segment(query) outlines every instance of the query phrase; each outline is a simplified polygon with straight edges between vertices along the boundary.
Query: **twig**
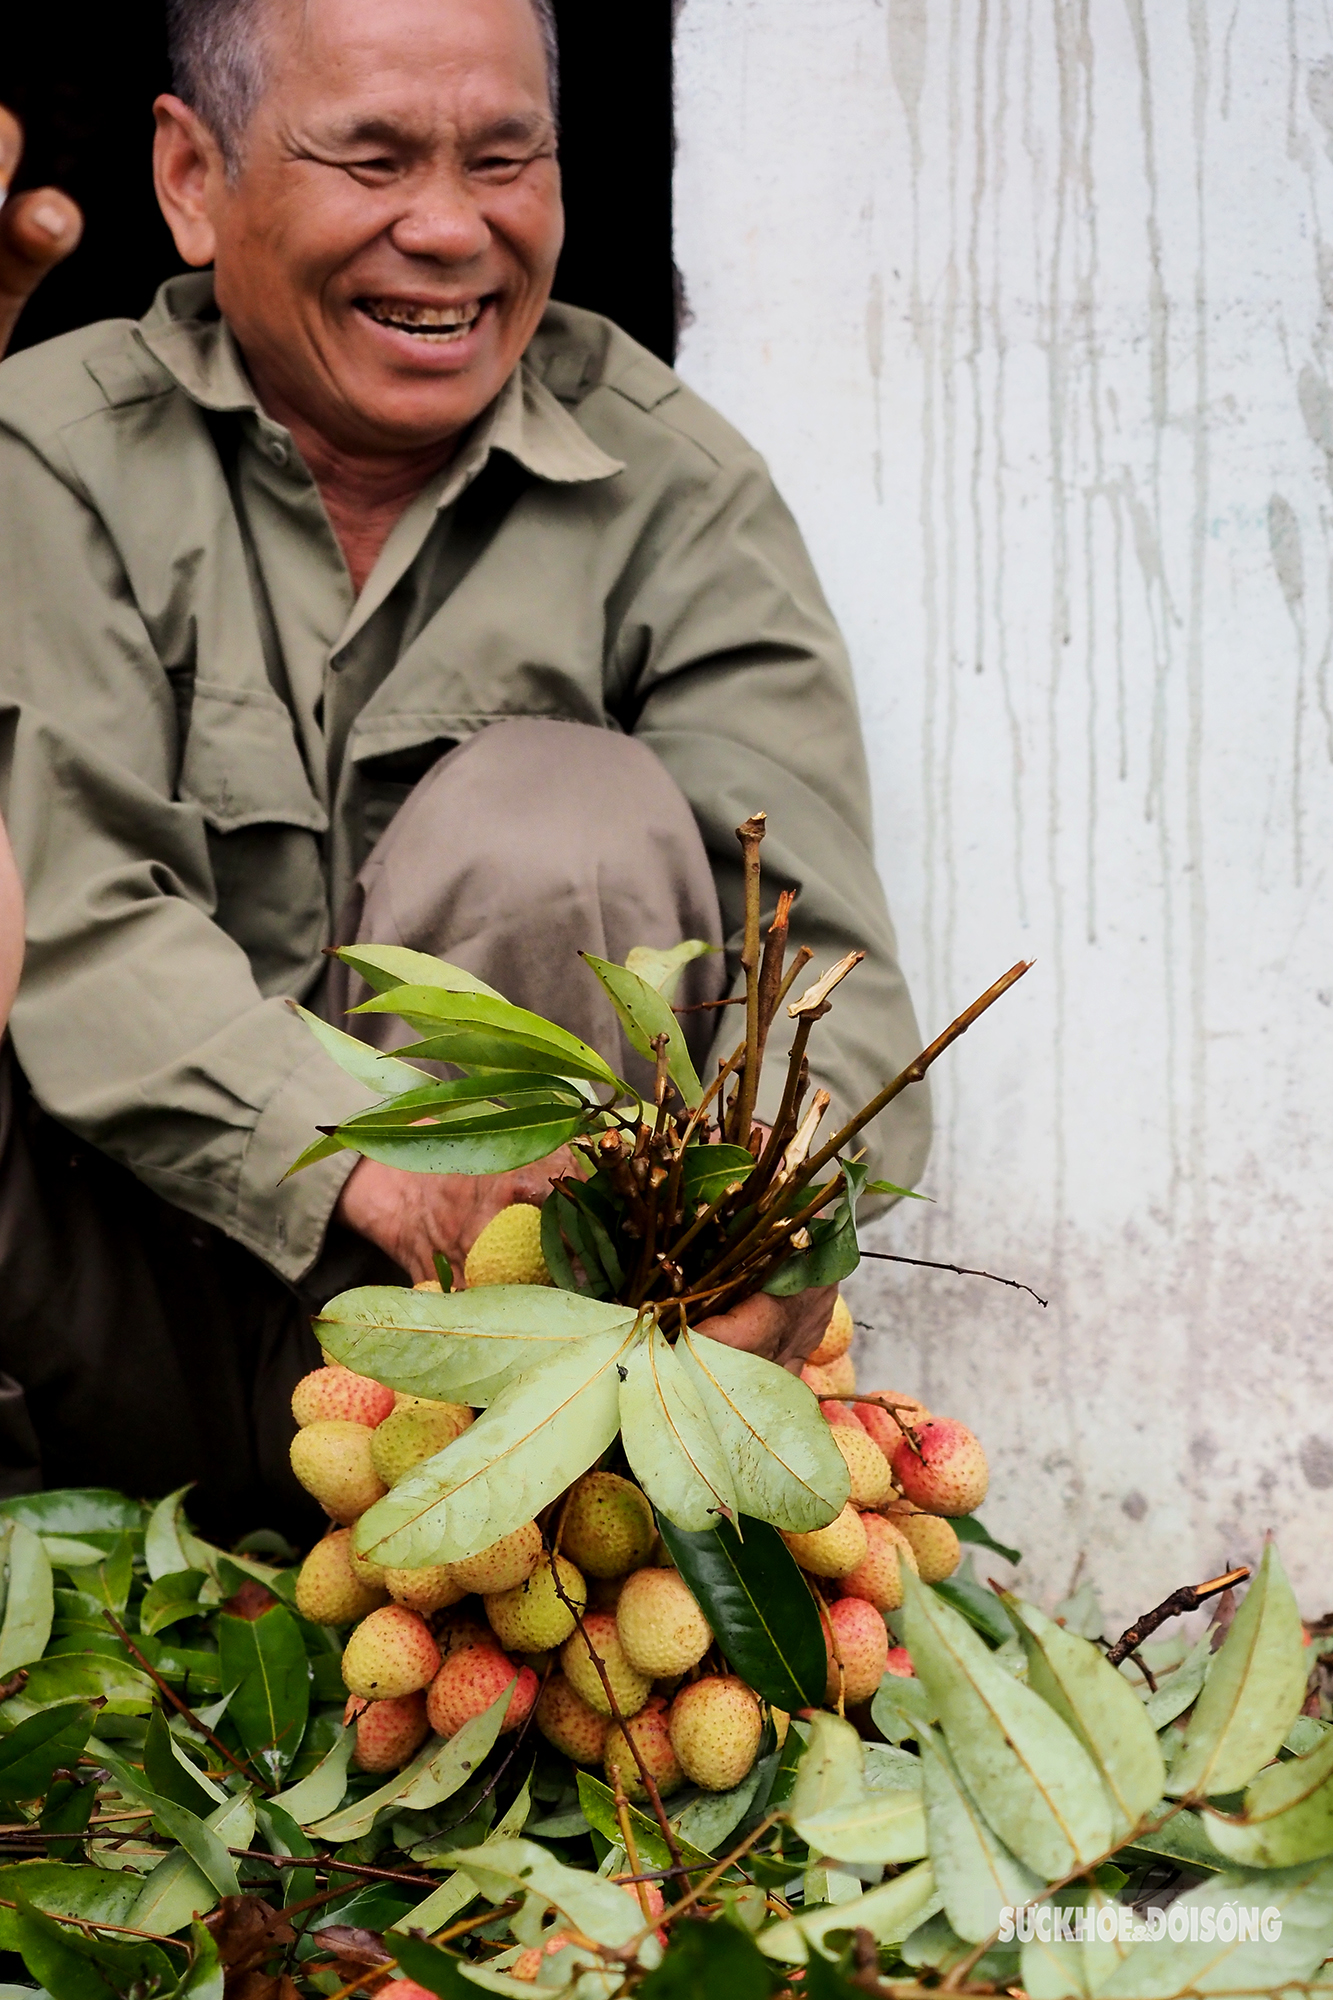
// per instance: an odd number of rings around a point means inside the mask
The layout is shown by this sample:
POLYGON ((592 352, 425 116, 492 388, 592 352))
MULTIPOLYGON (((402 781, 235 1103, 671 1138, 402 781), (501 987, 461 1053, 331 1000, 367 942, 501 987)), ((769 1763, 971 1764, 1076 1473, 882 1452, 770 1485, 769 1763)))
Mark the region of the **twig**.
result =
POLYGON ((759 973, 758 998, 760 1031, 757 1063, 762 1066, 770 1029, 777 1010, 779 988, 782 981, 791 910, 796 894, 794 889, 785 889, 779 894, 775 915, 767 934, 759 973))
POLYGON ((626 1946, 625 1951, 635 1950, 659 1924, 671 1923, 696 1902, 733 1866, 756 1845, 760 1838, 783 1818, 781 1810, 770 1813, 696 1886, 689 1891, 626 1946))
POLYGON ((870 1258, 880 1261, 892 1261, 923 1268, 930 1268, 960 1275, 978 1276, 1006 1286, 1027 1292, 1045 1309, 1049 1304, 1049 1300, 1036 1292, 1033 1288, 1025 1283, 1003 1277, 985 1270, 957 1266, 951 1263, 911 1257, 895 1253, 887 1253, 863 1249, 859 1252, 863 1258, 870 1258))
POLYGON ((629 1815, 628 1803, 619 1771, 615 1778, 614 1807, 627 1858, 634 1873, 625 1879, 633 1882, 642 1913, 647 1922, 653 1917, 645 1881, 640 1872, 640 1860, 629 1815))
POLYGON ((743 851, 745 922, 740 965, 746 976, 746 1055, 731 1105, 730 1136, 737 1145, 747 1145, 758 1085, 760 1030, 759 993, 760 952, 760 846, 765 834, 765 815, 757 812, 735 829, 743 851))
POLYGON ((673 1005, 671 1010, 675 1016, 745 1004, 745 995, 735 995, 726 998, 704 1001, 682 1005, 673 1005))
POLYGON ((429 1886, 431 1878, 424 1873, 412 1874, 405 1871, 393 1871, 364 1864, 352 1864, 320 1856, 279 1856, 264 1851, 230 1847, 226 1850, 231 1856, 262 1862, 274 1868, 307 1868, 315 1872, 334 1872, 418 1887, 429 1886))
POLYGON ((275 1787, 260 1776, 253 1766, 249 1766, 236 1757, 213 1731, 201 1722, 188 1705, 171 1687, 135 1644, 109 1608, 103 1610, 102 1616, 131 1655, 149 1675, 159 1690, 199 1734, 203 1736, 248 1783, 258 1783, 260 1790, 271 1795, 275 1787))
POLYGON ((1108 1649, 1106 1655, 1109 1664, 1115 1666, 1138 1650, 1146 1638, 1171 1618, 1185 1614, 1195 1609, 1209 1597, 1218 1594, 1249 1578, 1250 1568, 1242 1566, 1200 1584, 1181 1586, 1161 1603, 1138 1618, 1108 1649))
MULTIPOLYGON (((143 1938, 162 1944, 167 1944, 185 1950, 188 1956, 192 1955, 191 1946, 181 1939, 141 1928, 50 1910, 44 1910, 40 1913, 60 1923, 71 1924, 85 1931, 106 1931, 143 1938)), ((13 1901, 0 1898, 0 1907, 20 1911, 23 1906, 13 1901)))

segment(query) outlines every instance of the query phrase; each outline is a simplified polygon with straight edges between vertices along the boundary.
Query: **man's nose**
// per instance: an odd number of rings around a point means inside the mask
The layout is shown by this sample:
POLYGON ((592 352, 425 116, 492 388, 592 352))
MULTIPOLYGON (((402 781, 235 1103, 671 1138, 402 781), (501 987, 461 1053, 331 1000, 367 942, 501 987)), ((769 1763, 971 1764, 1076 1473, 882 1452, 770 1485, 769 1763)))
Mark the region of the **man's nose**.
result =
POLYGON ((454 264, 477 258, 490 246, 491 232, 477 195, 464 174, 456 170, 441 169, 419 184, 410 205, 392 226, 390 236, 395 248, 406 256, 454 264))

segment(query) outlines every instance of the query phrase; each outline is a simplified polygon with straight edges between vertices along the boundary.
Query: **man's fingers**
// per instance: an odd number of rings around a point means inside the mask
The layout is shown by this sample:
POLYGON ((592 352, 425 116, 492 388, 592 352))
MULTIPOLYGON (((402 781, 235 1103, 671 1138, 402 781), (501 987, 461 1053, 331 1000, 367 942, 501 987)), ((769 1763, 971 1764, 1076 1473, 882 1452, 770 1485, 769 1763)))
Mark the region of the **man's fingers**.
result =
POLYGON ((6 201, 0 212, 0 356, 4 354, 15 325, 27 301, 48 271, 72 252, 82 235, 83 217, 77 205, 61 191, 49 188, 30 191, 6 201))

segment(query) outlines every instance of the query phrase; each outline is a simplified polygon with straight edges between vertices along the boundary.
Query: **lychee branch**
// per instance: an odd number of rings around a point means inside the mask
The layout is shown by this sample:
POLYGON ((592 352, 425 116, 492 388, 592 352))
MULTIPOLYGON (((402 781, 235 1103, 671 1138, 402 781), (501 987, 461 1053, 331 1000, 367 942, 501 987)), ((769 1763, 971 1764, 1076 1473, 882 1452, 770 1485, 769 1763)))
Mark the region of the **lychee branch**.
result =
POLYGON ((1209 1598, 1247 1580, 1251 1573, 1248 1567, 1240 1566, 1205 1582, 1179 1587, 1157 1606, 1139 1617, 1107 1650, 1106 1657, 1109 1664, 1116 1666, 1132 1655, 1153 1632, 1170 1619, 1194 1611, 1209 1598))
POLYGON ((171 1687, 136 1645, 111 1610, 103 1609, 102 1616, 131 1656, 150 1677, 161 1693, 199 1734, 214 1747, 225 1760, 248 1783, 256 1783, 263 1792, 270 1794, 276 1789, 253 1768, 238 1759, 220 1738, 198 1718, 185 1702, 171 1687))
POLYGON ((958 1275, 975 1276, 1027 1292, 1045 1309, 1049 1304, 1049 1300, 1021 1281, 1010 1279, 983 1269, 957 1266, 947 1262, 912 1257, 897 1253, 890 1253, 861 1249, 861 1256, 879 1261, 888 1261, 944 1271, 958 1275))

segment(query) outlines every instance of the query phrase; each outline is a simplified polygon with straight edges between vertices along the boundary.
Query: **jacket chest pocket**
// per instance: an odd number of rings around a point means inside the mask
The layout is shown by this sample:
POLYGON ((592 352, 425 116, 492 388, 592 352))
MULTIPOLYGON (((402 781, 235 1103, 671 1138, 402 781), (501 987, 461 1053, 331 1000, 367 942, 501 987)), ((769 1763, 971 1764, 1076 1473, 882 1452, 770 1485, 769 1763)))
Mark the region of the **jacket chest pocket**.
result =
POLYGON ((177 794, 198 806, 205 823, 217 899, 215 921, 247 954, 258 985, 265 994, 300 992, 316 968, 329 925, 322 848, 328 817, 311 788, 299 753, 290 715, 278 698, 265 690, 239 689, 196 680, 177 794))

